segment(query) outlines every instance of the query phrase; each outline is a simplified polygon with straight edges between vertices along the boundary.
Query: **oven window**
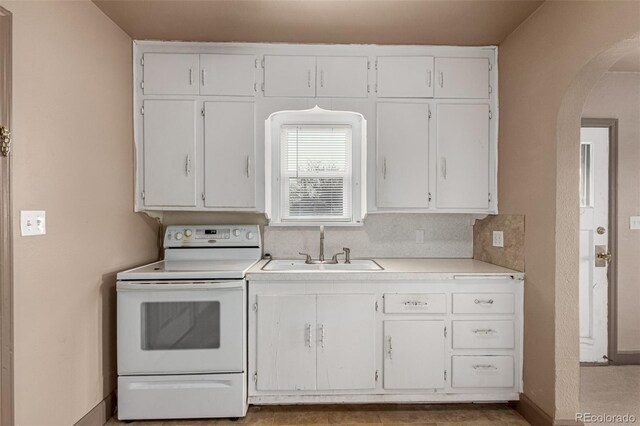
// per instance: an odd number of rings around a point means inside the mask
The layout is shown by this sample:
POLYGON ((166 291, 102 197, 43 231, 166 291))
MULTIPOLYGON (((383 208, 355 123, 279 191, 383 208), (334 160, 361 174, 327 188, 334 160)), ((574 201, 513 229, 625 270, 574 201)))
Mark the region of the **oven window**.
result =
POLYGON ((198 302, 148 302, 142 304, 141 330, 142 334, 142 350, 182 350, 205 349, 216 349, 220 347, 220 301, 200 301, 198 302))

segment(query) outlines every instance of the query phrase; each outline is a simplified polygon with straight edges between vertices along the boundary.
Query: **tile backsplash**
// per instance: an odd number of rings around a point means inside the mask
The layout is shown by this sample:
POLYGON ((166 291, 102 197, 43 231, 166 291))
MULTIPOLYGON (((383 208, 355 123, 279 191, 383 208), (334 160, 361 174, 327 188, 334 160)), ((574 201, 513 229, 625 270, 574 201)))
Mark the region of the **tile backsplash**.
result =
POLYGON ((519 271, 525 271, 524 243, 525 235, 525 217, 522 215, 500 215, 490 215, 483 219, 476 221, 474 226, 473 257, 474 259, 483 261, 519 271), (502 231, 504 236, 504 247, 493 247, 493 231, 502 231))
MULTIPOLYGON (((353 258, 384 257, 396 257, 471 258, 473 255, 473 223, 477 216, 471 215, 425 214, 372 214, 367 217, 363 226, 357 227, 325 227, 325 257, 330 258, 334 253, 341 252, 343 247, 350 247, 353 258), (424 231, 424 243, 416 243, 416 231, 424 231)), ((319 227, 276 227, 264 226, 264 252, 271 254, 275 258, 300 258, 299 252, 307 252, 317 259, 319 248, 319 227)))

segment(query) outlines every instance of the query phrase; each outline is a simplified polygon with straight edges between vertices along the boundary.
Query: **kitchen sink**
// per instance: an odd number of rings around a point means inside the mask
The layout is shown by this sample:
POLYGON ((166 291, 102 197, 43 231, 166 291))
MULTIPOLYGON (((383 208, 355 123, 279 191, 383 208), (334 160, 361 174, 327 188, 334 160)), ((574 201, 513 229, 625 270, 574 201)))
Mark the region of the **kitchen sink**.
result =
POLYGON ((320 264, 307 264, 304 259, 296 259, 292 260, 270 260, 266 265, 262 267, 262 270, 267 271, 287 271, 298 272, 321 271, 325 272, 330 271, 376 271, 383 270, 383 268, 373 260, 361 259, 351 260, 351 263, 342 263, 332 264, 328 263, 320 264))

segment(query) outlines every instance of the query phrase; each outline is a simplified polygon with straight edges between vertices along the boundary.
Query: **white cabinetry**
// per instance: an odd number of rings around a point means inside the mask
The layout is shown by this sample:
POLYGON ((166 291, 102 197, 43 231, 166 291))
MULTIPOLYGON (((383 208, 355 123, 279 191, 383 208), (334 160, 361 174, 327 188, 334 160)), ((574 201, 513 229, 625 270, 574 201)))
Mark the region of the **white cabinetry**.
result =
POLYGON ((438 104, 437 109, 436 139, 437 171, 436 192, 437 208, 444 209, 462 209, 485 210, 489 209, 491 193, 490 188, 489 104, 438 104))
POLYGON ((375 389, 375 296, 365 294, 349 295, 345 294, 331 295, 286 295, 257 295, 257 317, 255 325, 257 330, 257 366, 256 385, 258 390, 326 390, 375 389))
POLYGON ((195 54, 177 53, 147 53, 143 55, 144 67, 144 73, 143 78, 145 95, 163 94, 164 95, 197 95, 199 92, 198 77, 199 71, 199 55, 195 54))
POLYGON ((267 55, 264 58, 264 95, 278 97, 314 97, 316 93, 316 60, 315 56, 289 56, 267 55))
POLYGON ((416 103, 377 103, 377 206, 384 208, 429 208, 429 105, 416 103))
POLYGON ((144 139, 143 151, 144 159, 144 175, 143 198, 145 206, 173 206, 196 207, 196 105, 194 101, 186 100, 145 100, 144 105, 143 123, 144 139))
POLYGON ((377 57, 377 96, 380 98, 428 98, 433 97, 433 76, 434 58, 429 56, 399 56, 395 57, 377 57))
POLYGON ((488 98, 490 93, 489 89, 490 85, 489 80, 489 60, 486 58, 443 58, 439 57, 435 59, 435 72, 437 79, 434 95, 438 98, 462 98, 466 99, 479 98, 483 99, 488 98))
POLYGON ((230 96, 254 96, 255 92, 255 81, 256 59, 255 55, 231 54, 204 54, 200 56, 200 95, 207 95, 230 96))
POLYGON ((399 321, 384 321, 385 356, 384 361, 384 389, 441 389, 445 387, 444 372, 446 368, 445 361, 445 341, 444 332, 446 323, 442 320, 403 320, 399 321))
POLYGON ((508 276, 449 278, 435 278, 421 281, 413 279, 389 281, 373 273, 362 281, 349 280, 345 274, 311 273, 290 277, 281 273, 274 282, 262 273, 249 272, 249 311, 249 403, 258 404, 335 403, 482 401, 517 400, 522 388, 523 281, 508 276), (472 310, 466 308, 468 300, 478 306, 484 300, 500 309, 472 310))
POLYGON ((230 208, 252 208, 256 206, 255 153, 255 110, 253 102, 204 102, 205 117, 204 122, 204 181, 205 207, 230 208))
POLYGON ((366 98, 368 93, 368 83, 367 79, 368 71, 368 57, 317 57, 317 72, 316 81, 318 82, 317 93, 317 97, 336 97, 359 98, 366 98))

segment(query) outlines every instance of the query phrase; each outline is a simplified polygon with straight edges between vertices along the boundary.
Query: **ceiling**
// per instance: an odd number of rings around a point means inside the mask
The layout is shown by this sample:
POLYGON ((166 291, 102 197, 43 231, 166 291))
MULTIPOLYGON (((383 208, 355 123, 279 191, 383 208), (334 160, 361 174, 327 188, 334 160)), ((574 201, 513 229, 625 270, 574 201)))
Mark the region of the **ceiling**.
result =
POLYGON ((633 51, 622 58, 611 67, 608 71, 623 72, 635 72, 640 73, 640 47, 639 47, 633 51))
POLYGON ((453 45, 491 45, 498 44, 541 5, 544 1, 513 0, 250 0, 92 0, 96 5, 129 35, 134 39, 198 41, 275 42, 304 43, 413 44, 453 45))

